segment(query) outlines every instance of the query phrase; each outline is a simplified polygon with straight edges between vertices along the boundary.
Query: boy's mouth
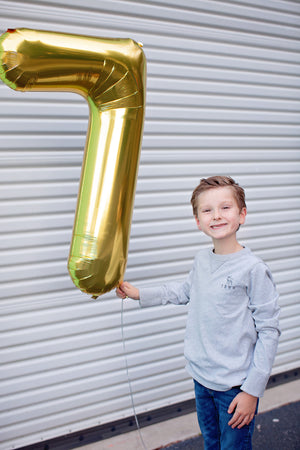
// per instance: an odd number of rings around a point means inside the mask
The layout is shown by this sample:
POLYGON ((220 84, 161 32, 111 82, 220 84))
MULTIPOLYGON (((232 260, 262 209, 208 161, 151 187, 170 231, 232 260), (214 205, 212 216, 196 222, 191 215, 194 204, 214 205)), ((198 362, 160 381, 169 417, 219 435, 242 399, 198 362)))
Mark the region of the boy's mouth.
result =
POLYGON ((213 230, 217 230, 221 228, 222 228, 227 225, 226 223, 222 223, 220 224, 216 224, 211 226, 211 227, 213 230))

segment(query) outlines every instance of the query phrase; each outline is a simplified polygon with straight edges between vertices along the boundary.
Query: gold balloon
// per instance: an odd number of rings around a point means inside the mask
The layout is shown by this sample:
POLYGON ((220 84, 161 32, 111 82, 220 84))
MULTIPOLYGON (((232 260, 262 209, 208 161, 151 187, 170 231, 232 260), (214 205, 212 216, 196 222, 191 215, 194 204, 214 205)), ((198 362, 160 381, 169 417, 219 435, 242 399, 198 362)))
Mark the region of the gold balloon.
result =
POLYGON ((0 78, 13 89, 24 91, 66 91, 78 93, 88 101, 90 111, 89 124, 83 162, 79 192, 68 265, 68 270, 75 285, 81 290, 96 297, 116 287, 123 278, 126 266, 131 222, 144 118, 146 68, 146 60, 140 44, 130 39, 109 39, 26 29, 9 30, 0 37, 0 78))

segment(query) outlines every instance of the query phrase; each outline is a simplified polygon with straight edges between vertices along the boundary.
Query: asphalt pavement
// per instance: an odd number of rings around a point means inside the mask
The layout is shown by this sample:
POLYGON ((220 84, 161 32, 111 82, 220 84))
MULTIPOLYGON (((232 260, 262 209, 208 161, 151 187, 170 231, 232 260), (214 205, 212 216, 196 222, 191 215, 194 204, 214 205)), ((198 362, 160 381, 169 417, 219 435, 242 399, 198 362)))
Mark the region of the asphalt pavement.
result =
MULTIPOLYGON (((267 412, 259 414, 256 418, 255 423, 255 428, 252 441, 253 450, 300 450, 300 401, 291 403, 267 412)), ((203 436, 199 436, 166 446, 160 447, 169 450, 204 450, 203 436)))

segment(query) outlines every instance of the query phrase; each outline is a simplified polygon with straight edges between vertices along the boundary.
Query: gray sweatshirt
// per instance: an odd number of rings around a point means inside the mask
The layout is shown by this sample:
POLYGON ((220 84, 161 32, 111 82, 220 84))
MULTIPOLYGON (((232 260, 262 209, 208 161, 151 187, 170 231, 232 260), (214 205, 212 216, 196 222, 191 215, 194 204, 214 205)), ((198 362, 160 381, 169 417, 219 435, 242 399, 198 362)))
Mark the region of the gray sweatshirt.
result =
POLYGON ((278 295, 270 271, 264 262, 253 254, 250 249, 244 248, 239 252, 226 255, 217 255, 211 250, 202 250, 196 255, 192 269, 184 283, 170 282, 158 287, 140 288, 140 306, 145 307, 169 303, 180 304, 189 304, 185 338, 185 354, 187 371, 197 381, 208 388, 223 392, 234 386, 240 386, 245 392, 258 397, 262 397, 270 375, 277 348, 280 333, 279 324, 279 308, 277 304, 278 295))

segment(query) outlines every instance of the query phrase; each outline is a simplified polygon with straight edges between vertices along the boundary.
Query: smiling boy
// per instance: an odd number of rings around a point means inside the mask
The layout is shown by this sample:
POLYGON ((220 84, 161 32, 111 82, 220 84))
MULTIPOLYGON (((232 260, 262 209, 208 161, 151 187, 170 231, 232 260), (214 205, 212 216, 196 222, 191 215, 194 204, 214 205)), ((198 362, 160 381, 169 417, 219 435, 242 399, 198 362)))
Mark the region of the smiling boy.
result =
POLYGON ((191 200, 194 214, 198 228, 212 239, 213 249, 206 249, 198 252, 195 258, 193 267, 185 282, 170 282, 161 286, 139 289, 124 281, 117 290, 117 295, 122 298, 129 297, 139 301, 142 307, 171 303, 178 304, 189 304, 185 338, 185 354, 187 370, 194 380, 197 415, 204 441, 206 450, 242 450, 251 449, 251 439, 254 427, 254 417, 257 410, 258 400, 263 394, 269 377, 276 352, 280 333, 278 320, 279 310, 277 303, 278 296, 270 271, 263 261, 254 255, 249 248, 244 247, 237 241, 236 234, 239 228, 245 221, 247 211, 244 191, 231 177, 216 176, 201 180, 193 193, 191 200))

